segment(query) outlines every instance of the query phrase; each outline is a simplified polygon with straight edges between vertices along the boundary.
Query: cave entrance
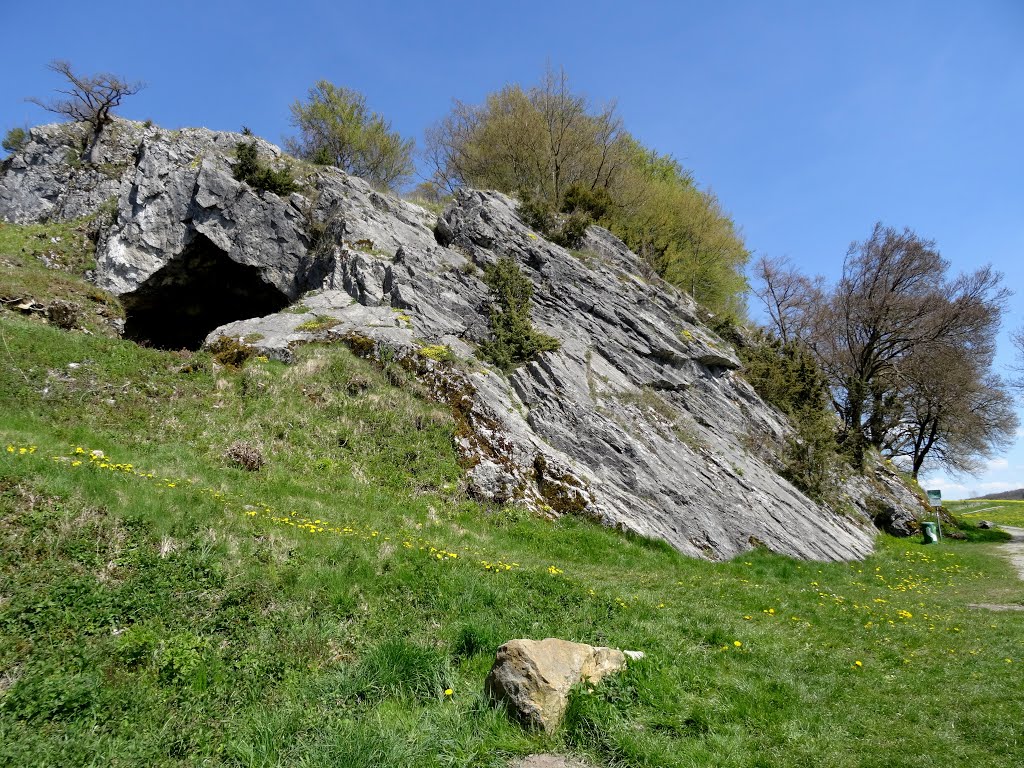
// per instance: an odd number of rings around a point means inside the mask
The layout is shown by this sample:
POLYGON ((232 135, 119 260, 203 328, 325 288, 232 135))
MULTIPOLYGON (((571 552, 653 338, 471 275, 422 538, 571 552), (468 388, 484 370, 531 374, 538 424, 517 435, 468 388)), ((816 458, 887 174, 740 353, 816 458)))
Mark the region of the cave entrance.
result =
POLYGON ((141 344, 164 349, 198 349, 210 331, 221 325, 234 321, 271 314, 286 307, 289 299, 279 290, 262 279, 258 268, 236 263, 224 252, 203 235, 198 235, 186 248, 150 277, 136 290, 120 296, 126 312, 124 336, 141 344))

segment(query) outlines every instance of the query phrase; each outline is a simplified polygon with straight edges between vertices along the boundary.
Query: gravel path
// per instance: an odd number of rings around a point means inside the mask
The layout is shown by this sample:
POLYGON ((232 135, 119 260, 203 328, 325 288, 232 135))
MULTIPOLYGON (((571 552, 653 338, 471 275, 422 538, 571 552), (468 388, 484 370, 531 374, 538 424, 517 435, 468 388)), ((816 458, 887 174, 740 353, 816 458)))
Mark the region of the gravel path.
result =
POLYGON ((1024 579, 1024 528, 1020 528, 1001 525, 1000 528, 1008 533, 1013 537, 1011 541, 999 547, 1008 557, 1023 581, 1024 579))
MULTIPOLYGON (((1022 580, 1024 580, 1024 528, 1020 528, 1002 525, 998 527, 1010 534, 1013 538, 1008 542, 997 547, 1002 553, 1006 554, 1022 580)), ((1024 611, 1024 605, 1018 604, 992 604, 986 603, 978 604, 972 603, 967 606, 971 608, 995 611, 1024 611)))

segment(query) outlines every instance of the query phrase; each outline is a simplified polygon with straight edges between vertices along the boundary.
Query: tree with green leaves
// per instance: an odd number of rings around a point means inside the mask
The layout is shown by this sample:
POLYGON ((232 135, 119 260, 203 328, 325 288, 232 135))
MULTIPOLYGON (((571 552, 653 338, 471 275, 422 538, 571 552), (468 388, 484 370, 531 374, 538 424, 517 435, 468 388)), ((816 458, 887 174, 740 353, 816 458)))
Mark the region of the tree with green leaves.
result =
POLYGON ((288 151, 306 160, 320 164, 336 166, 346 172, 363 178, 380 187, 391 190, 398 188, 412 176, 414 169, 412 157, 414 142, 403 138, 382 115, 369 110, 364 95, 321 79, 310 89, 305 102, 298 100, 291 105, 292 125, 299 131, 298 136, 286 139, 285 144, 288 151))
POLYGON ((734 317, 744 315, 743 294, 747 286, 742 272, 749 254, 736 227, 711 190, 702 190, 673 158, 648 150, 626 132, 613 104, 598 106, 571 90, 565 71, 548 70, 538 85, 528 89, 509 84, 477 106, 456 102, 451 113, 427 133, 427 160, 433 167, 435 185, 452 190, 462 185, 496 189, 520 197, 523 220, 552 240, 567 247, 578 247, 589 222, 607 226, 668 281, 684 289, 712 311, 734 317))
POLYGON ((518 85, 508 85, 487 97, 483 105, 475 106, 456 101, 451 114, 427 132, 427 160, 433 167, 435 183, 450 190, 465 185, 494 189, 543 200, 551 210, 560 210, 565 193, 575 185, 590 189, 613 186, 625 163, 623 127, 613 103, 597 107, 586 98, 571 91, 566 72, 549 68, 538 85, 526 90, 518 85))
POLYGON ((750 254, 731 218, 725 213, 713 191, 700 189, 686 170, 673 158, 647 149, 632 140, 628 170, 617 191, 618 204, 606 219, 609 229, 646 260, 664 279, 688 292, 696 301, 714 312, 735 318, 745 315, 744 296, 747 286, 743 271, 750 254))

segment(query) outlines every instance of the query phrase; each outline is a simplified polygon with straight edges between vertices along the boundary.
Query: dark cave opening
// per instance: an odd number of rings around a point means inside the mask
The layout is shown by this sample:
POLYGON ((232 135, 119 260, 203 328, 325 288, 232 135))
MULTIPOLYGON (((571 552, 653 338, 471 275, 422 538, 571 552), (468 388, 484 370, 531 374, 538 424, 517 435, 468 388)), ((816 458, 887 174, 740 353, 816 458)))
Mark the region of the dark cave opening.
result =
POLYGON ((237 263, 202 234, 198 236, 181 252, 134 291, 120 296, 126 312, 124 336, 138 343, 164 349, 198 349, 210 331, 219 326, 233 321, 266 315, 284 309, 289 299, 278 289, 262 280, 258 268, 237 263))

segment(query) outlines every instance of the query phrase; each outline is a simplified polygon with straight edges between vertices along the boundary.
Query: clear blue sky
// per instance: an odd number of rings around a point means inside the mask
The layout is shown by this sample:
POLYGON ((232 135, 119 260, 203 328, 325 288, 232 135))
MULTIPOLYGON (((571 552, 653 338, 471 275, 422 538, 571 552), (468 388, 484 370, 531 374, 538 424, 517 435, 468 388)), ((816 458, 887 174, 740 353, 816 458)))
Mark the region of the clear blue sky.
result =
MULTIPOLYGON (((51 58, 67 58, 84 72, 108 70, 149 84, 125 104, 121 114, 171 127, 190 125, 236 130, 243 124, 275 142, 288 132, 288 105, 320 77, 358 90, 404 134, 420 138, 424 127, 446 114, 452 98, 475 102, 507 82, 533 83, 548 62, 566 67, 576 89, 599 101, 615 99, 630 131, 651 147, 673 154, 719 195, 756 253, 788 255, 805 270, 835 276, 849 242, 867 236, 876 219, 933 238, 957 271, 993 262, 1016 292, 1006 328, 1024 326, 1024 0, 885 2, 516 2, 340 2, 301 0, 287 4, 260 0, 157 3, 57 0, 45 3, 5 3, 0 61, 0 129, 49 120, 24 97, 45 96, 59 83, 44 67, 51 58)), ((1024 444, 975 477, 956 482, 937 473, 927 481, 952 496, 1024 486, 1024 444)), ((1013 359, 1004 336, 1000 364, 1013 359)))

